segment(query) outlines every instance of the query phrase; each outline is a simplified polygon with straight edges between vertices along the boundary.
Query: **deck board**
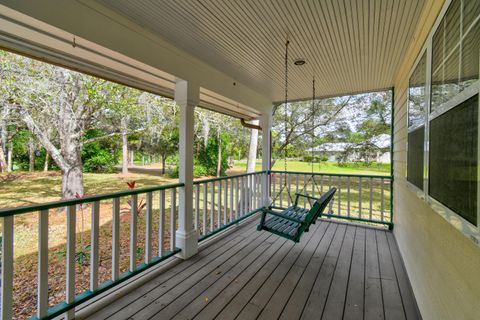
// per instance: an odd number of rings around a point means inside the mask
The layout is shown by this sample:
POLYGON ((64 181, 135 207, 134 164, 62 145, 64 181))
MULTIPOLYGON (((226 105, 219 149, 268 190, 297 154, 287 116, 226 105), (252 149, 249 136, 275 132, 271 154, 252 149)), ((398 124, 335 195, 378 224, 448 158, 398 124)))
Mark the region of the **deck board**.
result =
POLYGON ((390 231, 357 225, 341 223, 326 219, 312 226, 310 232, 305 233, 297 244, 266 232, 258 232, 255 228, 258 221, 246 224, 225 237, 203 249, 194 257, 178 264, 91 315, 88 319, 287 319, 421 319, 418 311, 394 236, 390 231))

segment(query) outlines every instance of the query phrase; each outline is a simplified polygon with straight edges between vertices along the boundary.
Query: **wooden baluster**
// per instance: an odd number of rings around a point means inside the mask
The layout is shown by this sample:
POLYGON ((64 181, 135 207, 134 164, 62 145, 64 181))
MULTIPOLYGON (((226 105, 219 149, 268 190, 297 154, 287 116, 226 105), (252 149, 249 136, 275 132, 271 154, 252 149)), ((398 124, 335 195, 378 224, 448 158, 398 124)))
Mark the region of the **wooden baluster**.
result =
POLYGON ((130 256, 129 271, 132 272, 136 270, 137 248, 137 223, 138 219, 137 214, 138 214, 137 210, 138 206, 138 195, 131 195, 130 203, 131 207, 130 214, 131 214, 130 219, 130 256))
POLYGON ((215 224, 214 220, 215 202, 215 184, 216 183, 212 182, 211 187, 211 195, 210 214, 210 231, 213 232, 215 227, 214 224, 215 224))
POLYGON ((153 196, 151 192, 147 192, 146 195, 146 216, 145 225, 146 223, 145 230, 145 253, 144 260, 147 265, 151 262, 152 254, 152 223, 152 214, 153 216, 152 209, 152 204, 153 196))
POLYGON ((229 217, 231 223, 233 220, 234 201, 234 179, 230 179, 231 186, 230 187, 230 204, 229 217))
POLYGON ((194 222, 194 226, 195 230, 199 231, 199 214, 200 198, 199 200, 200 194, 200 185, 198 184, 196 185, 195 186, 195 208, 194 215, 195 213, 194 222))
POLYGON ((170 229, 170 238, 171 236, 170 243, 170 251, 172 251, 176 250, 176 188, 172 188, 171 193, 171 215, 170 222, 171 220, 170 229))
POLYGON ((119 253, 120 245, 120 198, 114 198, 112 205, 112 264, 112 280, 115 281, 119 279, 119 263, 120 257, 119 253))
POLYGON ((225 185, 224 186, 224 208, 223 212, 224 218, 224 224, 225 226, 228 222, 227 218, 228 202, 228 180, 224 180, 225 185))
POLYGON ((347 213, 350 218, 351 213, 350 212, 351 197, 350 199, 351 183, 351 178, 352 177, 348 176, 347 181, 347 213))
POLYGON ((48 304, 48 232, 49 210, 43 210, 39 212, 39 227, 38 250, 38 277, 37 300, 37 317, 42 318, 47 316, 48 304))
POLYGON ((362 216, 362 179, 363 178, 359 177, 359 218, 363 217, 362 216))
MULTIPOLYGON (((67 207, 67 234, 66 257, 66 303, 70 304, 74 302, 75 296, 75 281, 76 247, 76 206, 72 205, 67 207)), ((74 311, 73 309, 66 312, 65 316, 69 319, 74 318, 74 311)))
POLYGON ((206 183, 204 184, 203 185, 203 214, 202 218, 203 224, 202 228, 203 232, 203 236, 207 234, 207 206, 208 200, 207 202, 208 196, 208 184, 206 183))
POLYGON ((381 213, 381 220, 383 223, 384 219, 384 180, 382 177, 381 182, 381 213))
POLYGON ((164 255, 165 241, 165 190, 160 190, 159 205, 159 251, 158 253, 160 258, 164 255))
POLYGON ((2 259, 1 286, 1 319, 3 320, 12 319, 13 315, 13 288, 14 266, 14 217, 12 216, 2 217, 2 254, 1 261, 2 259))
POLYGON ((100 201, 96 201, 92 204, 91 215, 91 234, 90 257, 91 262, 90 265, 90 290, 93 292, 97 290, 98 286, 98 281, 99 259, 99 228, 100 222, 99 218, 100 214, 100 201))
POLYGON ((239 217, 240 206, 239 189, 239 178, 235 178, 235 219, 238 219, 239 217))
POLYGON ((222 224, 221 222, 222 210, 222 180, 218 181, 219 185, 218 196, 217 194, 218 200, 217 219, 217 228, 220 228, 222 224))

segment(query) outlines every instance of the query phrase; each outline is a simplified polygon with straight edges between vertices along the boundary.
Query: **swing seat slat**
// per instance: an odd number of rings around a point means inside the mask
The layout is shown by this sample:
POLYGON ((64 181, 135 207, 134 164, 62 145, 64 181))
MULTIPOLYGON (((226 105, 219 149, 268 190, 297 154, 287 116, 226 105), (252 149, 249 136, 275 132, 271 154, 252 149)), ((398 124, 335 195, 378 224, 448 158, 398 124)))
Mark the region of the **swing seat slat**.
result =
POLYGON ((304 232, 308 232, 310 225, 316 221, 320 217, 330 201, 331 201, 336 191, 336 188, 331 188, 319 198, 315 198, 310 196, 297 193, 294 204, 283 211, 274 211, 268 208, 263 208, 260 224, 257 227, 258 230, 264 230, 296 242, 300 241, 301 236, 304 232), (305 197, 315 201, 309 210, 298 207, 298 197, 305 197))

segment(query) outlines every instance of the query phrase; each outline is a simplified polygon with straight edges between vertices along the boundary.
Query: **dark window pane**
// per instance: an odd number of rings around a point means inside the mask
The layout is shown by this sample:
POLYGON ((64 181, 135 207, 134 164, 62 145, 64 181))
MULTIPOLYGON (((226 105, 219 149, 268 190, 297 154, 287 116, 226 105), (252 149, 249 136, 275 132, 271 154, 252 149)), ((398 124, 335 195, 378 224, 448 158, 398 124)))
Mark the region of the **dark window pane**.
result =
POLYGON ((429 194, 434 198, 473 224, 477 226, 477 205, 478 135, 478 94, 463 103, 431 121, 430 128, 429 178, 429 194))
POLYGON ((414 185, 423 190, 423 174, 424 163, 423 165, 424 157, 424 140, 425 132, 424 125, 408 133, 408 148, 407 171, 407 180, 414 185))
POLYGON ((444 81, 442 90, 443 98, 444 102, 448 101, 460 92, 459 83, 459 67, 460 69, 459 60, 459 47, 457 47, 448 57, 445 64, 444 71, 444 81))
MULTIPOLYGON (((442 68, 444 58, 443 55, 443 51, 444 43, 443 39, 444 35, 444 21, 442 20, 437 29, 433 37, 432 42, 432 73, 438 73, 438 70, 442 68)), ((442 72, 440 72, 440 75, 442 75, 442 72)))
POLYGON ((444 42, 445 50, 445 55, 447 56, 454 50, 455 46, 459 43, 460 39, 460 22, 461 4, 461 0, 454 0, 450 5, 446 13, 444 18, 445 22, 445 38, 444 42))
POLYGON ((431 112, 438 106, 442 104, 444 102, 443 99, 443 68, 440 68, 438 71, 433 74, 432 75, 432 82, 431 86, 432 90, 431 95, 431 112))
POLYGON ((467 87, 479 79, 479 71, 480 39, 480 22, 477 21, 475 25, 466 35, 462 43, 462 58, 461 83, 461 87, 462 89, 467 87))
POLYGON ((468 29, 473 22, 480 14, 480 1, 476 0, 463 0, 463 28, 464 32, 468 29))
POLYGON ((424 124, 425 120, 425 112, 426 102, 425 98, 426 84, 426 54, 425 52, 413 72, 409 81, 409 111, 408 118, 409 126, 424 124))

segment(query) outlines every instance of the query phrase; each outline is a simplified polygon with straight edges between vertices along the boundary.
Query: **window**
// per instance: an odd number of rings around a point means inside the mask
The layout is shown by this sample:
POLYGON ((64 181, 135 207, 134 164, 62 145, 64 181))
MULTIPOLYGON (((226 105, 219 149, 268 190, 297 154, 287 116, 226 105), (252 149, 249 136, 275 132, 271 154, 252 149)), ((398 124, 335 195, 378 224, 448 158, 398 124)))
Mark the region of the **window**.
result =
POLYGON ((430 146, 429 167, 430 171, 429 188, 429 194, 447 207, 452 210, 471 223, 477 226, 477 191, 478 169, 478 94, 432 120, 430 124, 430 146))
POLYGON ((453 0, 450 5, 433 36, 432 43, 432 76, 431 81, 432 95, 431 112, 436 112, 444 104, 478 80, 479 70, 480 14, 480 2, 477 0, 453 0))
POLYGON ((423 191, 424 163, 424 143, 425 131, 426 109, 427 102, 426 97, 426 78, 427 74, 426 67, 426 52, 424 52, 417 64, 409 80, 408 103, 408 147, 407 170, 407 181, 423 191))
POLYGON ((428 40, 422 53, 412 71, 409 81, 408 100, 407 181, 430 205, 433 209, 443 216, 457 228, 480 244, 480 208, 479 124, 479 98, 480 84, 479 77, 480 55, 480 0, 452 0, 446 2, 446 6, 428 40))

